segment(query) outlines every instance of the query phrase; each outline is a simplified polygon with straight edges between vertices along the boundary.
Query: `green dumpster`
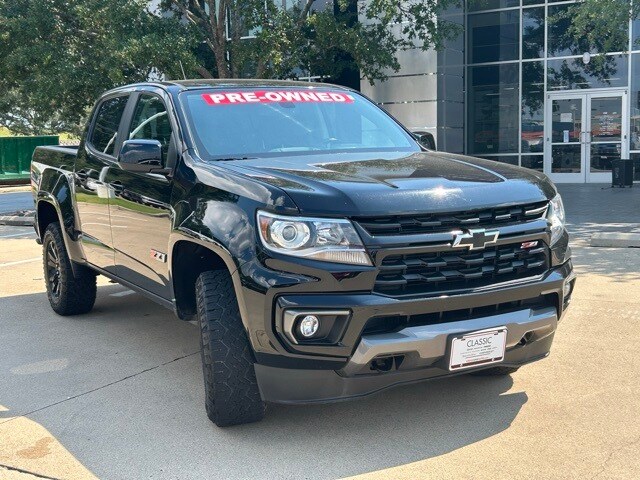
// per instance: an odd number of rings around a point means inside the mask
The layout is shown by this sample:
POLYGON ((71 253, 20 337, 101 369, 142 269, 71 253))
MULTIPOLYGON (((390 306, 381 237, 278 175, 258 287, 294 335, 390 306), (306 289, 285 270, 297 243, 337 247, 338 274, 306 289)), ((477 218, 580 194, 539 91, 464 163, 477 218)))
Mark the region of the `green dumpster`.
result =
POLYGON ((31 160, 35 147, 45 145, 59 145, 59 136, 47 136, 0 137, 0 185, 5 184, 28 183, 31 160))

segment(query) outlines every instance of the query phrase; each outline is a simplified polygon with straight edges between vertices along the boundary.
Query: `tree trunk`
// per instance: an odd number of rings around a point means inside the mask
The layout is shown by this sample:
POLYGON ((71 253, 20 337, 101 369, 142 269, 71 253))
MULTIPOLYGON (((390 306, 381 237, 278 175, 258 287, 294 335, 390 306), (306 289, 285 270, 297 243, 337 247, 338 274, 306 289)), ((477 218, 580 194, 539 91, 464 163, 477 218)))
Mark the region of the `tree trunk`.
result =
POLYGON ((213 78, 213 76, 207 69, 200 65, 199 65, 196 67, 198 72, 202 78, 208 78, 206 79, 213 78))
POLYGON ((213 50, 216 62, 218 74, 218 78, 230 78, 229 69, 227 59, 225 45, 213 44, 213 50))

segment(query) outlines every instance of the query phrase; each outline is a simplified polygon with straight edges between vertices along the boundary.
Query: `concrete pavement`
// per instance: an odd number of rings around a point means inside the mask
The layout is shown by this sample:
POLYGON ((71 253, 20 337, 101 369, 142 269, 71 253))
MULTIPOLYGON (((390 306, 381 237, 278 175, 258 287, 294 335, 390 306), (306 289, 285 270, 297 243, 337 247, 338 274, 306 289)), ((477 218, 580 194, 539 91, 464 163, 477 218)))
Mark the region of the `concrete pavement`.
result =
MULTIPOLYGON (((270 406, 264 422, 221 430, 209 422, 204 412, 197 326, 174 319, 172 313, 101 277, 96 308, 88 315, 63 318, 51 312, 44 294, 39 246, 27 238, 0 238, 0 406, 0 478, 31 472, 47 478, 163 479, 168 478, 280 479, 289 478, 325 479, 353 476, 370 479, 542 478, 635 478, 640 465, 637 453, 640 443, 640 363, 636 335, 640 328, 640 250, 591 248, 580 236, 594 224, 585 208, 584 216, 571 227, 579 234, 574 245, 575 264, 580 275, 571 308, 560 324, 551 357, 503 378, 459 377, 398 388, 359 401, 317 406, 270 406)), ((594 212, 594 217, 632 229, 640 227, 631 208, 618 218, 594 212)), ((580 216, 569 192, 566 197, 570 222, 580 216)))

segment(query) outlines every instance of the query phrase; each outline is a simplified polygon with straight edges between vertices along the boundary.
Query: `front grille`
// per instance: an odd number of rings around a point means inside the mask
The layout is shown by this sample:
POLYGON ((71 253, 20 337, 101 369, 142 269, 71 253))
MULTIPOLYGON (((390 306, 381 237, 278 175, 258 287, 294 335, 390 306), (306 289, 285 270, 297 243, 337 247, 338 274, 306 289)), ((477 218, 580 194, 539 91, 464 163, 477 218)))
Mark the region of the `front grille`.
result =
POLYGON ((409 327, 439 324, 467 320, 512 312, 525 309, 539 309, 552 306, 557 308, 557 293, 542 295, 538 297, 471 308, 434 312, 412 315, 395 315, 370 318, 365 325, 362 334, 369 335, 393 332, 409 327))
POLYGON ((384 258, 380 266, 374 289, 378 293, 395 296, 431 293, 453 290, 483 287, 493 284, 541 274, 548 269, 548 247, 540 240, 534 248, 521 248, 522 242, 486 248, 480 251, 457 250, 401 255, 391 255, 384 258))
POLYGON ((353 219, 372 236, 382 236, 439 233, 478 227, 488 228, 520 223, 541 218, 546 214, 548 202, 538 202, 524 205, 449 213, 389 216, 385 217, 363 217, 353 219))

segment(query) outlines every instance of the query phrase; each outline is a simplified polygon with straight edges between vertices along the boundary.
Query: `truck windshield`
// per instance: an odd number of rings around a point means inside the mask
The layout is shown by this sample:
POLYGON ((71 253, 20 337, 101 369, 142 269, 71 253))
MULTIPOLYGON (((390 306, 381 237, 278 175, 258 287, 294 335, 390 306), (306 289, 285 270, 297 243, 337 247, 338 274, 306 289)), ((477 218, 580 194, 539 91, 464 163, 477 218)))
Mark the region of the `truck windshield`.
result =
POLYGON ((217 159, 280 156, 284 154, 300 154, 318 152, 373 151, 420 151, 419 146, 401 127, 375 105, 355 93, 330 88, 245 89, 218 89, 184 92, 179 98, 186 111, 190 129, 200 154, 206 159, 217 159))

